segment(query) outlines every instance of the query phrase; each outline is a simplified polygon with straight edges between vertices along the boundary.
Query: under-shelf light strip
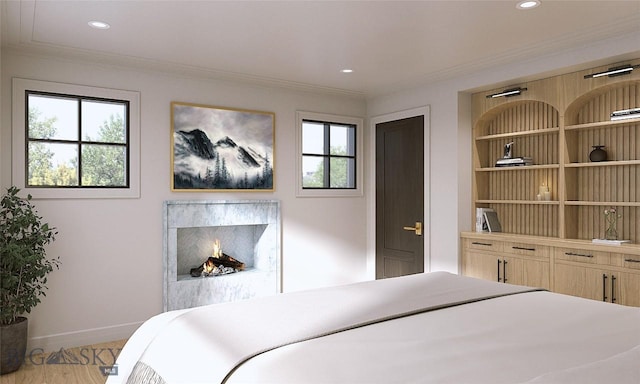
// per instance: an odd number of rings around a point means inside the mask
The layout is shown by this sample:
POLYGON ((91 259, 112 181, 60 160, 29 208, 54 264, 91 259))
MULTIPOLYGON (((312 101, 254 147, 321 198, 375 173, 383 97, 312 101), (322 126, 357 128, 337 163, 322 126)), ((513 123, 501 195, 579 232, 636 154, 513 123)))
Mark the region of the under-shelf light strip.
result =
POLYGON ((485 97, 488 98, 506 97, 515 96, 521 94, 522 92, 527 90, 527 88, 516 88, 512 89, 508 89, 499 93, 488 95, 485 97))
POLYGON ((631 72, 636 68, 640 67, 640 65, 627 65, 623 66, 610 68, 606 71, 601 72, 593 74, 585 75, 584 77, 585 79, 592 78, 596 78, 606 76, 612 77, 619 76, 627 74, 631 72))
POLYGON ((628 109, 616 111, 612 112, 610 117, 611 121, 639 118, 640 116, 640 108, 631 108, 633 109, 628 109))

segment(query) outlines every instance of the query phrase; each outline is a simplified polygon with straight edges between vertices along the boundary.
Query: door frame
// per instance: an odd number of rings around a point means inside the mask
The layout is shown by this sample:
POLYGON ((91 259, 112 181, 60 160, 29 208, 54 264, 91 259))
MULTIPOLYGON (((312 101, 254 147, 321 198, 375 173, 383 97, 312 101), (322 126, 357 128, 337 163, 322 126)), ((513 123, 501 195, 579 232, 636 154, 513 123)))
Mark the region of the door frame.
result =
POLYGON ((431 243, 430 239, 431 235, 430 192, 431 185, 430 178, 430 106, 424 106, 396 112, 375 116, 370 118, 368 143, 370 149, 366 164, 370 164, 370 171, 365 184, 367 193, 367 266, 366 273, 368 279, 375 280, 376 276, 376 159, 376 125, 387 122, 424 115, 424 197, 423 230, 424 252, 424 268, 425 272, 431 271, 431 243))

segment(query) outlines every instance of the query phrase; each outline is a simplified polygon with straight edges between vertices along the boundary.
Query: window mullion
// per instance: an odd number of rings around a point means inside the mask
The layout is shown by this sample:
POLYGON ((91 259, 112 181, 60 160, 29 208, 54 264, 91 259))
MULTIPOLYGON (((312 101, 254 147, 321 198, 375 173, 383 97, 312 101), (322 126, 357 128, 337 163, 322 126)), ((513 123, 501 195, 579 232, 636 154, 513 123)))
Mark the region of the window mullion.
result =
MULTIPOLYGON (((356 145, 355 137, 357 133, 354 125, 350 131, 352 133, 347 135, 347 153, 349 153, 351 148, 353 149, 352 153, 354 159, 357 154, 358 149, 356 145)), ((347 180, 349 185, 356 185, 356 180, 355 169, 351 173, 351 168, 347 165, 347 180)))
POLYGON ((325 155, 324 160, 324 170, 325 168, 323 184, 325 188, 330 188, 330 129, 330 124, 326 123, 324 125, 324 148, 323 150, 325 155))
POLYGON ((78 156, 78 186, 81 187, 83 186, 82 177, 82 99, 78 97, 78 125, 77 123, 78 130, 77 134, 78 140, 77 144, 78 156))

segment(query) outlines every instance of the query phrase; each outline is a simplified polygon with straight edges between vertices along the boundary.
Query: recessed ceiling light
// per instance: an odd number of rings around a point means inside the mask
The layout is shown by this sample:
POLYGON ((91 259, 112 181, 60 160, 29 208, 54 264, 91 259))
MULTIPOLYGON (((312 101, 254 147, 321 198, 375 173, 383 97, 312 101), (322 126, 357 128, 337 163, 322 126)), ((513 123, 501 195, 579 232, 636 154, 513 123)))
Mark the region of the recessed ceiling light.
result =
POLYGON ((517 8, 522 10, 531 9, 536 7, 540 5, 540 1, 538 0, 524 0, 526 1, 522 1, 517 4, 517 8))
POLYGON ((354 71, 351 69, 343 69, 339 72, 346 73, 351 73, 354 71))
POLYGON ((90 26, 93 28, 98 29, 109 29, 110 27, 110 25, 108 23, 100 21, 89 21, 88 24, 90 26))

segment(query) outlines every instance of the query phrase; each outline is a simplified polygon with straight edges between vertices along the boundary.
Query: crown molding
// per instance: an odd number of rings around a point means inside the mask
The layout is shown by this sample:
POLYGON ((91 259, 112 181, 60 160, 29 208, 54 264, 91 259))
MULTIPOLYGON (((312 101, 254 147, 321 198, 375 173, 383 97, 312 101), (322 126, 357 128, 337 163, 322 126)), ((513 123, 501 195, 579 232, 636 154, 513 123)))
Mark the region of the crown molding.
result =
POLYGON ((333 95, 359 99, 365 99, 365 92, 335 88, 260 76, 219 70, 170 62, 130 56, 118 55, 38 43, 27 43, 11 44, 2 47, 3 53, 26 55, 34 57, 49 58, 79 62, 121 69, 132 69, 147 72, 154 72, 167 75, 175 75, 195 79, 207 79, 260 87, 274 88, 308 93, 333 95))

